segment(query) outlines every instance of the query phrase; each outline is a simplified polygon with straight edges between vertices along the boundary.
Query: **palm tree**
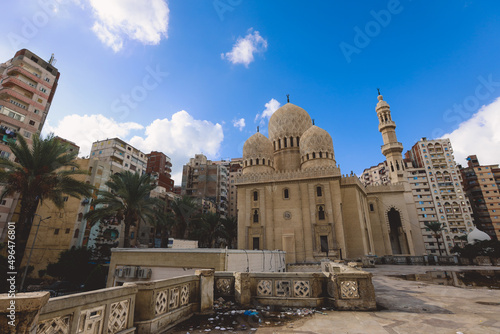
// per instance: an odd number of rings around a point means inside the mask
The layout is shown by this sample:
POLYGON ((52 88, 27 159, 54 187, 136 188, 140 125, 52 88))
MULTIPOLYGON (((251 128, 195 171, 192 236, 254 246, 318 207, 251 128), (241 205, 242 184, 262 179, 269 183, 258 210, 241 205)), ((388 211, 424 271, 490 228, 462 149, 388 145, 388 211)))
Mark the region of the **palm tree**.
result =
POLYGON ((180 198, 176 198, 171 204, 171 207, 173 214, 172 218, 169 223, 173 232, 172 234, 176 237, 181 238, 187 238, 190 231, 193 227, 193 224, 197 221, 200 207, 195 199, 186 195, 180 198))
POLYGON ((427 228, 433 232, 433 236, 436 238, 439 254, 440 256, 441 254, 440 247, 439 238, 441 238, 442 224, 438 222, 426 222, 424 223, 427 228))
POLYGON ((219 214, 210 212, 202 215, 199 220, 197 220, 189 234, 189 238, 197 240, 200 242, 201 247, 214 248, 216 247, 227 239, 227 235, 223 224, 221 218, 219 214))
POLYGON ((150 192, 156 188, 152 178, 147 174, 141 175, 128 171, 112 175, 110 179, 105 183, 110 191, 100 191, 97 198, 93 202, 95 209, 87 213, 85 217, 90 224, 94 224, 102 220, 107 220, 115 218, 124 223, 125 227, 124 236, 124 248, 130 247, 130 228, 139 224, 141 220, 152 225, 156 225, 160 221, 165 220, 165 215, 163 209, 165 203, 161 199, 150 197, 150 192))
POLYGON ((20 210, 17 222, 16 241, 16 251, 17 265, 19 266, 23 257, 35 214, 38 206, 43 200, 50 200, 59 208, 64 208, 64 199, 66 195, 77 198, 91 196, 93 187, 87 183, 74 179, 78 175, 87 174, 87 172, 79 170, 76 160, 77 152, 70 152, 67 145, 52 134, 43 139, 37 133, 34 137, 31 148, 22 136, 17 136, 17 141, 9 141, 8 145, 17 160, 13 161, 0 157, 0 183, 3 187, 3 191, 0 197, 1 200, 6 196, 11 196, 17 193, 20 194, 20 210))

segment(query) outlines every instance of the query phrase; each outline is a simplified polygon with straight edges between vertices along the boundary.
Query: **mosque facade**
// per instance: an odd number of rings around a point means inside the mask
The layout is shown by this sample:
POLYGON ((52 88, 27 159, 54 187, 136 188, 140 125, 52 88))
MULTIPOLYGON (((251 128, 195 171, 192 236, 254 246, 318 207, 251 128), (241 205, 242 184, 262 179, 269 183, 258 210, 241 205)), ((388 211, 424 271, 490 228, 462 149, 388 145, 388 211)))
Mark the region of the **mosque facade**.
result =
POLYGON ((269 120, 268 128, 269 138, 258 132, 246 141, 243 148, 243 170, 237 181, 238 211, 238 249, 279 250, 286 250, 286 263, 303 263, 316 262, 324 258, 336 259, 357 258, 368 255, 422 255, 424 248, 415 205, 410 187, 406 179, 402 154, 403 146, 397 141, 394 123, 391 118, 389 106, 379 94, 376 109, 383 141, 382 152, 386 157, 391 184, 365 187, 355 175, 343 175, 336 161, 332 139, 328 132, 313 124, 310 115, 301 107, 288 103, 277 110, 269 120))

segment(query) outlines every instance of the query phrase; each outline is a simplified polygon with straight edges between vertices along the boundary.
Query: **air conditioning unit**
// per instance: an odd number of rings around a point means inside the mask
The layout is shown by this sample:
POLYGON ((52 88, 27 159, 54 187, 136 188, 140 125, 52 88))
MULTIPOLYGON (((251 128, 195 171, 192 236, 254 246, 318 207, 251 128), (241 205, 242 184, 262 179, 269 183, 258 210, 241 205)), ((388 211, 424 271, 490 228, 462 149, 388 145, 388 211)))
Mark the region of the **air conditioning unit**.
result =
POLYGON ((149 268, 140 268, 137 272, 137 277, 140 278, 144 278, 146 279, 151 278, 152 270, 149 268))
POLYGON ((123 268, 117 268, 119 269, 115 269, 115 276, 118 277, 123 277, 124 273, 124 272, 123 268))
POLYGON ((124 270, 124 277, 133 278, 137 277, 137 267, 133 266, 135 267, 125 267, 124 270))

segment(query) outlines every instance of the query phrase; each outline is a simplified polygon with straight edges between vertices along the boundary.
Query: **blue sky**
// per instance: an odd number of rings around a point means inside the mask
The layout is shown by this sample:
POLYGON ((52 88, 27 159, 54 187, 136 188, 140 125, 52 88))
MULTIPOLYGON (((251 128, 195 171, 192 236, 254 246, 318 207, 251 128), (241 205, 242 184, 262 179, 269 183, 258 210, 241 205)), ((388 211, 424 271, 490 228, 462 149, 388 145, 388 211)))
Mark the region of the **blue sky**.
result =
POLYGON ((437 138, 446 136, 451 138, 457 162, 464 163, 467 154, 477 154, 481 163, 500 163, 500 69, 498 65, 500 20, 500 3, 493 1, 448 1, 444 2, 408 1, 309 2, 299 1, 195 0, 170 1, 156 0, 19 0, 1 4, 2 12, 11 13, 0 22, 0 60, 9 59, 18 49, 27 48, 47 60, 53 52, 62 76, 43 132, 51 131, 80 145, 82 156, 88 155, 92 141, 118 136, 145 152, 161 150, 172 158, 175 182, 179 184, 182 167, 194 154, 202 152, 212 159, 241 157, 244 141, 255 132, 257 125, 266 135, 268 118, 277 107, 286 103, 286 94, 290 94, 291 102, 304 108, 318 124, 332 135, 337 162, 344 173, 359 172, 384 160, 379 150, 382 142, 375 110, 378 87, 390 105, 398 136, 407 151, 420 137, 437 138))

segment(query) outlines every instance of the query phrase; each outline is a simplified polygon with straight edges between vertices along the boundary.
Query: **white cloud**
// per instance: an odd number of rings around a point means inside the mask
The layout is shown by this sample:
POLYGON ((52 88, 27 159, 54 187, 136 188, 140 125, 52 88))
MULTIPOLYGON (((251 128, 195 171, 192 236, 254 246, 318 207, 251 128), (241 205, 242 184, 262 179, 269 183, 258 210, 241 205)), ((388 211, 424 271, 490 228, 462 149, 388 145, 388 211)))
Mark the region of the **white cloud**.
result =
POLYGON ((197 153, 203 153, 210 158, 218 158, 220 146, 224 138, 222 126, 218 123, 214 124, 206 120, 196 120, 187 112, 183 110, 174 114, 171 119, 157 119, 145 128, 145 137, 135 136, 129 141, 131 145, 145 152, 149 152, 153 150, 159 151, 164 153, 172 159, 172 175, 176 184, 180 185, 182 174, 182 166, 197 153))
POLYGON ((224 137, 222 127, 219 123, 214 124, 210 121, 194 119, 188 112, 183 110, 174 114, 171 119, 158 119, 145 127, 137 123, 119 123, 102 115, 70 115, 65 117, 54 127, 46 122, 44 128, 44 134, 52 132, 61 137, 76 143, 80 148, 80 156, 89 155, 92 142, 108 138, 119 137, 145 153, 153 151, 159 151, 164 153, 172 159, 172 176, 176 185, 180 185, 182 176, 182 166, 198 153, 204 153, 209 159, 218 158, 219 150, 224 137), (131 131, 145 129, 143 136, 133 136, 130 140, 131 131))
POLYGON ((257 113, 256 117, 255 118, 255 122, 257 122, 260 118, 260 124, 263 125, 265 124, 265 118, 269 119, 276 110, 280 108, 280 104, 276 99, 272 98, 270 101, 265 104, 265 110, 261 113, 257 113))
POLYGON ((86 156, 90 154, 92 143, 98 140, 117 137, 124 138, 128 136, 132 130, 139 130, 144 128, 141 124, 131 122, 119 123, 112 119, 99 114, 95 115, 78 115, 74 114, 66 116, 58 122, 57 126, 52 126, 46 121, 43 131, 44 135, 51 132, 58 136, 76 143, 80 148, 80 156, 86 156))
POLYGON ((233 120, 233 126, 239 128, 240 131, 242 131, 246 124, 245 125, 245 120, 246 119, 242 118, 238 120, 233 120))
POLYGON ((481 164, 500 164, 500 97, 489 105, 483 106, 468 120, 461 123, 458 128, 449 134, 445 134, 442 138, 450 138, 454 152, 455 160, 460 164, 465 165, 465 158, 469 155, 477 155, 478 159, 481 164))
POLYGON ((267 50, 267 40, 260 36, 259 31, 252 32, 252 27, 248 32, 248 34, 243 38, 239 36, 231 51, 226 53, 222 53, 221 56, 222 59, 228 59, 231 63, 236 64, 244 64, 247 68, 250 63, 254 61, 254 53, 262 53, 267 50))
POLYGON ((144 44, 153 45, 159 44, 162 36, 167 37, 167 33, 169 18, 169 9, 165 0, 144 0, 140 1, 132 0, 89 0, 91 6, 94 12, 96 20, 92 29, 103 43, 110 47, 116 52, 122 49, 125 38, 139 41, 144 44))

